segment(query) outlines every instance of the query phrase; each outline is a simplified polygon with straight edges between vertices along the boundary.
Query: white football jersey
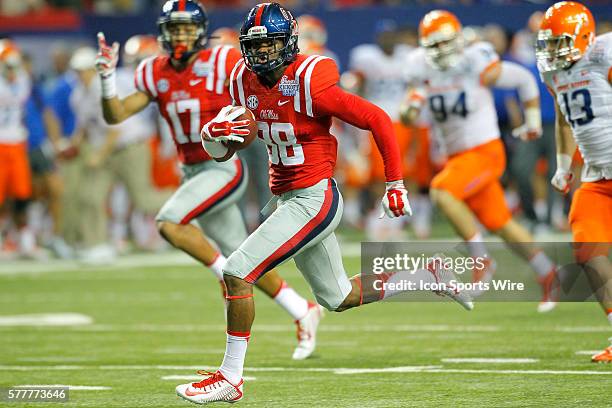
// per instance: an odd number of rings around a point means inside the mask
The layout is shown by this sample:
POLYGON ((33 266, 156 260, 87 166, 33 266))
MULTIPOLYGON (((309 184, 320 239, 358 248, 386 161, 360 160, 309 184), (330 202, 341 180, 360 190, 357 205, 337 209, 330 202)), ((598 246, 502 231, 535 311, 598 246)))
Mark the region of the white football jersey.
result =
POLYGON ((364 98, 383 109, 394 121, 399 121, 399 109, 405 95, 407 84, 404 73, 405 68, 406 56, 412 48, 408 46, 397 46, 392 55, 385 54, 379 46, 371 44, 366 44, 355 47, 350 53, 349 70, 360 72, 365 77, 364 98))
POLYGON ((478 42, 465 48, 458 64, 448 70, 442 71, 434 67, 427 62, 424 48, 419 48, 410 53, 403 64, 406 79, 409 85, 420 89, 425 95, 431 118, 448 154, 455 154, 483 144, 500 137, 497 119, 497 115, 491 90, 481 84, 481 75, 485 70, 500 59, 490 43, 478 42))
MULTIPOLYGON (((147 140, 155 134, 157 118, 156 104, 150 103, 144 110, 128 118, 117 127, 120 134, 117 143, 117 147, 122 147, 147 140)), ((134 81, 134 73, 135 69, 127 67, 122 67, 117 70, 117 89, 119 98, 123 98, 128 96, 137 90, 134 81)))
POLYGON ((606 33, 596 38, 583 57, 569 69, 541 74, 542 79, 551 90, 555 93, 557 102, 567 122, 571 125, 574 137, 585 162, 583 170, 583 181, 595 181, 603 178, 612 179, 612 87, 610 83, 612 72, 612 33, 606 33))
POLYGON ((27 140, 28 134, 23 122, 25 111, 25 105, 31 92, 31 83, 27 74, 23 70, 17 74, 17 78, 14 82, 10 82, 0 74, 0 143, 7 144, 12 144, 21 143, 27 140))

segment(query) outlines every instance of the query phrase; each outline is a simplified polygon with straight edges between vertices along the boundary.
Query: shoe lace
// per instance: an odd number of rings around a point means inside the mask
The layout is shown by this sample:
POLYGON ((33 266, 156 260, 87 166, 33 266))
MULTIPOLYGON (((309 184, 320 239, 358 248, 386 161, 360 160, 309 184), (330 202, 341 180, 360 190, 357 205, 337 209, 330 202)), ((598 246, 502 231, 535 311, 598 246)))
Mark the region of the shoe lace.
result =
POLYGON ((198 370, 196 374, 206 376, 208 377, 198 382, 192 383, 193 388, 203 388, 207 386, 212 385, 218 382, 225 380, 223 376, 219 371, 213 372, 208 371, 204 370, 198 370))

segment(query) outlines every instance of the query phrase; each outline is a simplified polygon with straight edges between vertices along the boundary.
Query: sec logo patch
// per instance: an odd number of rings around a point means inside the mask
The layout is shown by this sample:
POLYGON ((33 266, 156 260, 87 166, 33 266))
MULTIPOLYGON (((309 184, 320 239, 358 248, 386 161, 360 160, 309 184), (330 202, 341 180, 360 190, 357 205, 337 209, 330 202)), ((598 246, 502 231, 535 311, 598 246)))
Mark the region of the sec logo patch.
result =
POLYGON ((248 108, 252 110, 257 108, 259 103, 256 95, 250 95, 247 99, 246 103, 248 108))
POLYGON ((168 91, 170 87, 169 81, 165 79, 160 79, 157 83, 157 90, 158 88, 159 92, 164 93, 168 91))

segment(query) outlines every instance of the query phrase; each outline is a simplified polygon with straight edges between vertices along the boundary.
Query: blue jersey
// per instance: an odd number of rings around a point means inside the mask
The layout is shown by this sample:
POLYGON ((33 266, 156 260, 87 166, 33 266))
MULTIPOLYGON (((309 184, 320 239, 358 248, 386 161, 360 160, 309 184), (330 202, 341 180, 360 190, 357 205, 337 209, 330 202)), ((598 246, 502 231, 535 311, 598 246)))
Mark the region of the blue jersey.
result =
POLYGON ((31 93, 26 105, 24 122, 28 132, 28 145, 30 150, 40 147, 47 138, 47 134, 44 122, 43 115, 45 109, 48 105, 41 87, 38 83, 35 83, 32 88, 31 93))

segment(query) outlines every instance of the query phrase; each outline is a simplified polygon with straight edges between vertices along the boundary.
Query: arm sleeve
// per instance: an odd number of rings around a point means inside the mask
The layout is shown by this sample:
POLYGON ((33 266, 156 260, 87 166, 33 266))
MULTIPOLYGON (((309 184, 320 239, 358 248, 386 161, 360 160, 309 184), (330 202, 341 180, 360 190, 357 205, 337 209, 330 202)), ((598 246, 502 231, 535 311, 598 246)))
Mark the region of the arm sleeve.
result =
POLYGON ((399 149, 393 126, 390 118, 382 109, 360 97, 343 91, 339 86, 335 85, 324 90, 312 101, 316 115, 334 116, 358 128, 371 131, 378 149, 382 156, 385 167, 386 181, 402 180, 402 163, 399 149))
POLYGON ((519 99, 523 102, 539 97, 539 89, 536 80, 528 70, 520 65, 509 61, 503 61, 501 64, 501 72, 495 83, 495 86, 504 89, 518 89, 519 99))

